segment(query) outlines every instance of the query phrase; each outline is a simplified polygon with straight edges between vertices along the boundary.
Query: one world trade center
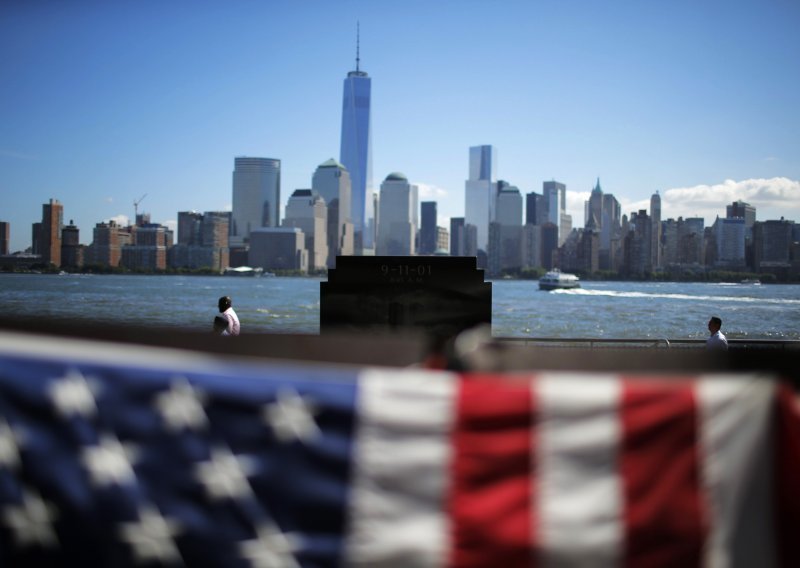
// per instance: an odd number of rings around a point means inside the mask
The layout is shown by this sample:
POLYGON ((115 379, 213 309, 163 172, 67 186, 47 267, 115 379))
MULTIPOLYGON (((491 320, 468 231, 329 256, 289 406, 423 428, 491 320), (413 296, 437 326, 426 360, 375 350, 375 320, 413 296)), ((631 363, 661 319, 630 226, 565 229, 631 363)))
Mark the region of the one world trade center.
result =
POLYGON ((356 70, 349 72, 344 82, 340 161, 350 173, 352 190, 351 201, 351 213, 354 232, 354 247, 357 254, 374 254, 375 242, 375 229, 374 198, 372 184, 371 113, 371 80, 366 72, 359 69, 359 49, 357 40, 356 70))

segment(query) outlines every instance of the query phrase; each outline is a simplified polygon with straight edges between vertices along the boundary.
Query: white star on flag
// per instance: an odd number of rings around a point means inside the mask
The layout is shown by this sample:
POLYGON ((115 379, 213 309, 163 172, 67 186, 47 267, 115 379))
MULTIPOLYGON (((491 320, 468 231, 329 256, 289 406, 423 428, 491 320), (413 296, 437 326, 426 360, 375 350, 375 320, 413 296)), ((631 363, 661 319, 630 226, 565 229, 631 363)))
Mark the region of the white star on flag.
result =
POLYGON ((226 448, 213 448, 211 452, 211 459, 205 462, 197 463, 195 475, 204 486, 209 496, 213 499, 229 498, 234 499, 249 495, 252 491, 246 476, 256 471, 256 465, 253 459, 247 456, 236 456, 226 448))
POLYGON ((4 418, 0 417, 0 467, 4 467, 9 470, 14 470, 20 465, 20 461, 19 449, 23 441, 24 437, 19 431, 12 428, 4 418))
POLYGON ((89 384, 85 377, 77 370, 70 370, 66 376, 56 380, 49 385, 48 390, 51 399, 59 413, 66 417, 75 414, 80 415, 86 418, 94 416, 97 411, 94 391, 97 387, 89 384))
POLYGON ((52 524, 57 515, 55 507, 48 502, 44 501, 38 493, 26 490, 23 495, 23 503, 19 506, 8 506, 3 512, 3 519, 6 525, 13 531, 15 540, 20 547, 39 544, 43 547, 58 546, 58 540, 52 524))
POLYGON ((239 546, 242 557, 248 560, 254 568, 300 568, 293 554, 300 548, 300 539, 295 535, 290 533, 284 534, 277 527, 267 524, 257 527, 257 539, 241 542, 239 546))
POLYGON ((164 391, 158 395, 155 403, 169 430, 178 431, 183 428, 200 430, 207 425, 208 421, 203 405, 205 397, 203 392, 194 388, 183 376, 172 381, 169 391, 164 391))
POLYGON ((82 459, 85 466, 89 471, 93 483, 97 486, 103 486, 115 483, 119 485, 128 482, 135 481, 135 475, 131 463, 135 459, 136 451, 129 445, 123 445, 114 435, 103 435, 98 445, 84 447, 82 454, 82 459))
POLYGON ((265 421, 272 429, 279 440, 283 442, 288 442, 294 439, 304 442, 309 442, 320 435, 320 430, 314 419, 316 412, 311 403, 293 390, 278 390, 276 402, 267 405, 263 408, 262 415, 265 421))
POLYGON ((155 561, 164 564, 182 561, 180 553, 173 538, 183 531, 178 521, 163 517, 156 507, 148 506, 139 510, 139 517, 137 521, 122 524, 119 530, 121 539, 129 543, 133 551, 136 562, 144 564, 155 561))

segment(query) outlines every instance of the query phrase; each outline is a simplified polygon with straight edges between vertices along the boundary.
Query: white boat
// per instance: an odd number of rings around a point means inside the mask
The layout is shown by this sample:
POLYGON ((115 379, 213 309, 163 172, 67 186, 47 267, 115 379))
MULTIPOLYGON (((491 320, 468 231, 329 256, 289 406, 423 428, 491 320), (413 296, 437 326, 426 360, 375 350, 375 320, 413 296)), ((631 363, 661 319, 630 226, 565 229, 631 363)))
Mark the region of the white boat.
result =
POLYGON ((259 267, 240 266, 240 267, 233 268, 229 267, 224 270, 224 275, 231 276, 242 276, 257 277, 262 276, 263 272, 263 268, 259 267))
POLYGON ((565 289, 580 288, 579 278, 576 275, 567 273, 562 273, 559 269, 555 269, 548 272, 539 279, 539 289, 549 291, 559 289, 565 289))

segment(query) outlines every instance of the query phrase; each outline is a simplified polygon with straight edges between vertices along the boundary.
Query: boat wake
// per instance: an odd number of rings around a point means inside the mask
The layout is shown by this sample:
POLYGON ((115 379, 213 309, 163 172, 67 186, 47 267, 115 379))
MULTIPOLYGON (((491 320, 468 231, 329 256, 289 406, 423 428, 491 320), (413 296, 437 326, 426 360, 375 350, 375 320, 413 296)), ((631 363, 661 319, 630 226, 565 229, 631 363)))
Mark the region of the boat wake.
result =
POLYGON ((561 294, 591 296, 598 296, 628 298, 655 298, 673 300, 680 300, 695 301, 699 300, 725 302, 779 304, 800 305, 800 300, 794 299, 759 298, 751 297, 727 296, 717 296, 659 293, 627 292, 608 290, 593 290, 582 288, 577 289, 561 290, 556 290, 551 293, 556 294, 561 294))

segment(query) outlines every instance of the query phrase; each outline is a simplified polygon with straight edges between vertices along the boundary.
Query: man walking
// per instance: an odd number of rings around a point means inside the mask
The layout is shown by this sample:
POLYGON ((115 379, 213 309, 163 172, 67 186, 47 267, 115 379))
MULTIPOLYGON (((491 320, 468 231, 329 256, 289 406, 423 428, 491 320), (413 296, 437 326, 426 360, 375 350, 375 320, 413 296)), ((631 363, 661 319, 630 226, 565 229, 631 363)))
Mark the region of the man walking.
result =
POLYGON ((710 337, 707 339, 706 344, 707 349, 714 350, 728 350, 728 343, 724 334, 720 331, 722 323, 721 318, 714 316, 710 318, 708 325, 708 329, 710 333, 710 337))

